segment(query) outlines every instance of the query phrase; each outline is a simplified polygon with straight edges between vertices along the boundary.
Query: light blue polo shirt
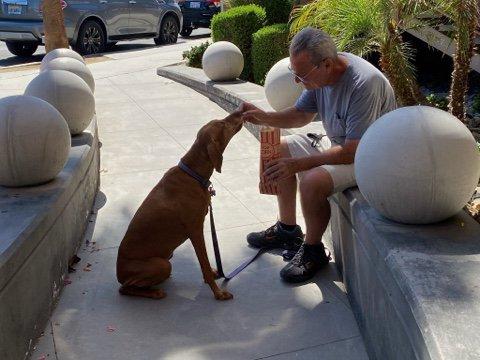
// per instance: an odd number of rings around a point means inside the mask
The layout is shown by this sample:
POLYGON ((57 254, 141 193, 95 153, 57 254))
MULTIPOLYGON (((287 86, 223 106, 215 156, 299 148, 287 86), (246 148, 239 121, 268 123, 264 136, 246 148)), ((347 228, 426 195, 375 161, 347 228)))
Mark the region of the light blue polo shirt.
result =
POLYGON ((318 113, 318 117, 322 121, 327 135, 331 141, 343 145, 346 139, 360 139, 368 127, 382 115, 395 109, 396 105, 394 92, 387 78, 380 71, 367 61, 352 54, 343 52, 338 54, 345 56, 349 63, 344 73, 336 84, 312 90, 304 90, 296 102, 295 106, 298 110, 318 113))

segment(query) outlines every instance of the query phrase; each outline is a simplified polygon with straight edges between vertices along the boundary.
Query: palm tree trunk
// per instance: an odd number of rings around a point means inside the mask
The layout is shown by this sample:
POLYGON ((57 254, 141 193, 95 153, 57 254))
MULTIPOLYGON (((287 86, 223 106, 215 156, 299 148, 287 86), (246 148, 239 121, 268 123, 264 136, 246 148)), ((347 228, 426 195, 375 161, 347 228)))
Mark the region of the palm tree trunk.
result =
POLYGON ((43 20, 45 36, 45 41, 46 53, 57 48, 69 48, 69 45, 64 24, 63 10, 61 4, 61 0, 44 0, 43 5, 43 20))
POLYGON ((380 65, 383 71, 389 79, 397 97, 397 101, 400 106, 410 106, 425 103, 425 98, 421 92, 415 77, 408 63, 408 59, 404 56, 404 44, 400 34, 395 29, 393 24, 388 25, 387 37, 380 48, 381 57, 380 60, 380 65))
POLYGON ((470 69, 470 65, 471 59, 474 53, 474 46, 475 32, 478 22, 478 7, 477 0, 463 0, 457 2, 454 10, 456 19, 455 24, 455 40, 457 45, 457 49, 454 58, 454 70, 452 74, 452 79, 450 91, 450 101, 448 106, 451 113, 465 123, 467 121, 465 105, 466 96, 468 89, 468 76, 470 69))

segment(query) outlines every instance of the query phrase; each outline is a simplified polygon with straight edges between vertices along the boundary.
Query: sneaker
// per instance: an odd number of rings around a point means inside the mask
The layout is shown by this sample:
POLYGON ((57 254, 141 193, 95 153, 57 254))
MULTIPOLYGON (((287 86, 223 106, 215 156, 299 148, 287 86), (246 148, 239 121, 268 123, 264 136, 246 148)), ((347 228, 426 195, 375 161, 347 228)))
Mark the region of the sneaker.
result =
POLYGON ((258 248, 267 248, 272 249, 279 248, 287 250, 298 250, 303 242, 303 233, 300 226, 296 225, 295 229, 291 231, 287 231, 282 228, 279 221, 277 223, 265 230, 260 232, 254 232, 247 235, 247 242, 252 246, 258 248))
POLYGON ((312 278, 316 273, 320 269, 328 264, 331 258, 330 254, 326 254, 323 244, 315 245, 302 244, 299 250, 290 262, 281 270, 280 275, 283 280, 290 283, 294 283, 303 282, 312 278))

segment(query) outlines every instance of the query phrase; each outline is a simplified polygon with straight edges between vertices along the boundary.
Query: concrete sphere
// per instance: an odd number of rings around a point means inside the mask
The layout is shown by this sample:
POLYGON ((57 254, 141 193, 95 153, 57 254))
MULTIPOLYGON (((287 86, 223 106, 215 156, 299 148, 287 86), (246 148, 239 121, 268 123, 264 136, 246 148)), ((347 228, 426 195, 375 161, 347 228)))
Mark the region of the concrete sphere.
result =
POLYGON ((64 117, 68 125, 72 135, 78 134, 87 128, 95 112, 95 100, 93 94, 87 84, 78 76, 70 72, 63 70, 49 70, 41 73, 30 82, 25 91, 25 95, 35 96, 48 102, 56 108, 64 117))
POLYGON ((289 71, 288 67, 291 63, 288 57, 279 61, 271 68, 267 74, 265 82, 265 93, 267 100, 273 109, 277 111, 280 111, 294 105, 304 88, 299 84, 295 83, 294 75, 289 71))
POLYGON ((46 64, 47 63, 52 60, 61 57, 66 57, 75 59, 85 64, 85 61, 82 56, 78 53, 70 49, 64 48, 59 48, 51 51, 46 54, 43 58, 41 64, 41 68, 39 69, 43 70, 43 68, 46 64))
POLYGON ((63 70, 71 72, 77 75, 85 81, 90 88, 93 93, 95 89, 95 83, 94 78, 91 72, 86 65, 77 60, 67 57, 59 57, 46 63, 41 72, 49 70, 63 70))
POLYGON ((52 105, 38 98, 27 96, 10 96, 0 100, 0 185, 13 187, 35 185, 47 182, 55 178, 63 168, 68 158, 71 144, 69 129, 63 117, 52 105))
POLYGON ((355 173, 359 189, 371 206, 386 217, 401 223, 422 224, 438 222, 458 213, 469 200, 477 186, 480 175, 480 155, 473 137, 469 130, 455 117, 439 109, 423 106, 412 106, 398 109, 382 116, 366 131, 358 146, 355 159, 355 173))
POLYGON ((237 79, 243 70, 244 64, 244 59, 242 53, 239 48, 232 43, 225 41, 220 41, 214 43, 207 48, 202 57, 202 66, 207 77, 214 81, 229 81, 237 79))

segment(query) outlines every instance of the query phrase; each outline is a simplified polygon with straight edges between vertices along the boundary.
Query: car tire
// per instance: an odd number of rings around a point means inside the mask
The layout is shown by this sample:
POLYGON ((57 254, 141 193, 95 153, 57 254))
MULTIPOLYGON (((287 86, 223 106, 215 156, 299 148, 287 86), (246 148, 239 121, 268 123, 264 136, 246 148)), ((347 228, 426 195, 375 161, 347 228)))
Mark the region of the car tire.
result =
POLYGON ((22 57, 28 57, 33 55, 37 49, 38 47, 38 43, 36 42, 18 41, 6 41, 6 45, 9 51, 14 55, 22 57))
POLYGON ((191 27, 186 27, 185 29, 185 27, 181 30, 180 34, 184 37, 186 37, 190 36, 193 30, 193 28, 191 27))
POLYGON ((104 51, 106 47, 106 34, 102 26, 96 21, 92 20, 89 20, 81 25, 78 35, 78 38, 75 47, 76 51, 83 55, 88 55, 100 53, 104 51))
POLYGON ((164 44, 172 44, 177 42, 179 31, 179 25, 177 19, 171 15, 167 15, 162 21, 158 37, 154 38, 155 44, 159 45, 164 44))

